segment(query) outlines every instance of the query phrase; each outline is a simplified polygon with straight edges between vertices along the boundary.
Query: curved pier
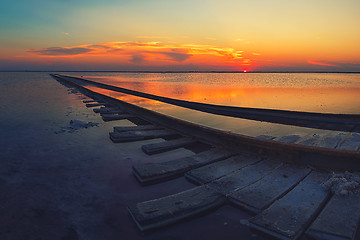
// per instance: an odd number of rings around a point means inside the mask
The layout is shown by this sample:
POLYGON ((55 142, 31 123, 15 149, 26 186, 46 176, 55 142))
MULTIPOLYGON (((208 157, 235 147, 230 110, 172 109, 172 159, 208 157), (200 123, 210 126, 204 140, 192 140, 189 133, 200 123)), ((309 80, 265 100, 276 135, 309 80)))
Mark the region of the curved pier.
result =
POLYGON ((319 113, 281 110, 255 108, 235 107, 209 104, 187 101, 154 95, 124 88, 109 85, 81 78, 61 75, 56 75, 58 76, 71 81, 77 81, 99 87, 105 89, 123 93, 154 100, 199 111, 220 115, 247 119, 289 125, 313 128, 353 132, 360 132, 360 114, 341 114, 319 113))
MULTIPOLYGON (((73 87, 94 100, 85 100, 84 103, 93 102, 86 107, 107 106, 93 111, 101 114, 104 121, 127 119, 139 126, 129 127, 114 127, 114 131, 109 134, 113 142, 141 141, 146 139, 163 138, 168 141, 157 143, 142 145, 143 151, 149 155, 190 145, 200 142, 207 146, 191 156, 175 157, 166 161, 149 163, 133 164, 133 172, 138 181, 144 185, 184 176, 189 181, 199 185, 184 191, 160 198, 128 205, 128 211, 141 231, 145 231, 170 225, 191 217, 208 212, 229 203, 254 214, 247 223, 250 228, 279 239, 293 240, 307 238, 320 240, 327 239, 335 239, 354 240, 359 238, 360 204, 360 159, 360 152, 301 145, 245 136, 202 126, 168 116, 92 91, 84 86, 88 80, 58 75, 52 75, 56 80, 65 85, 73 87), (341 187, 338 183, 346 183, 341 187), (332 171, 339 171, 335 175, 332 171)), ((357 122, 358 115, 339 115, 328 120, 341 128, 340 118, 349 120, 344 125, 357 122)), ((300 113, 304 117, 309 114, 317 124, 324 124, 321 119, 331 117, 324 114, 300 113)), ((261 119, 267 114, 277 110, 262 110, 261 119)), ((270 118, 277 118, 273 113, 270 118)), ((281 110, 278 114, 285 114, 281 110)))

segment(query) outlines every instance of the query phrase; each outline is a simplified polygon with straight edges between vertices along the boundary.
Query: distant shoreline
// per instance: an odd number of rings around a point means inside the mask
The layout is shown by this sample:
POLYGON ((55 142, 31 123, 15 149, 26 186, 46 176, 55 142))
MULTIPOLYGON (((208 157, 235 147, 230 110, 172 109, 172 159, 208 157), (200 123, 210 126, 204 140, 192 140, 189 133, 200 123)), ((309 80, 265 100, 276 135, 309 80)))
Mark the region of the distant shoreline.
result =
POLYGON ((348 72, 326 71, 250 71, 246 72, 240 71, 115 71, 106 71, 84 70, 85 71, 77 70, 47 70, 42 71, 24 70, 0 70, 0 72, 52 72, 50 73, 57 72, 99 72, 120 73, 240 73, 244 74, 259 73, 343 73, 356 74, 360 74, 360 72, 348 72))

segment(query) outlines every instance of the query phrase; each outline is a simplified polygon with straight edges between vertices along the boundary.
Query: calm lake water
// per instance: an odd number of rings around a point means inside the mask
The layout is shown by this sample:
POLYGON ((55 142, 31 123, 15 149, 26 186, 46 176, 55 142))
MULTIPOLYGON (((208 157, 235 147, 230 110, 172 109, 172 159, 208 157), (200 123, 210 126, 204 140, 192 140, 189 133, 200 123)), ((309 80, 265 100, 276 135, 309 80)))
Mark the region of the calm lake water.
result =
MULTIPOLYGON (((360 74, 328 73, 99 73, 93 72, 91 73, 67 73, 67 75, 78 75, 96 81, 152 94, 191 101, 232 106, 277 109, 313 112, 354 114, 360 114, 360 74)), ((309 134, 327 134, 327 131, 262 122, 214 115, 174 106, 155 101, 101 89, 92 86, 92 89, 117 98, 164 114, 210 127, 252 136, 265 135, 278 136, 292 134, 304 135, 309 134)))
POLYGON ((198 102, 245 107, 266 108, 319 112, 342 113, 360 113, 360 74, 318 73, 199 73, 96 73, 88 74, 84 73, 84 77, 97 81, 157 95, 186 100, 198 102))
MULTIPOLYGON (((360 114, 360 74, 326 73, 130 73, 108 72, 58 72, 61 74, 73 76, 82 76, 89 79, 109 84, 157 95, 198 102, 233 106, 278 109, 301 111, 335 113, 360 114)), ((327 135, 327 131, 296 127, 215 115, 196 111, 151 100, 91 87, 92 89, 131 103, 168 115, 188 121, 214 128, 252 136, 265 135, 279 136, 293 134, 305 135, 314 133, 327 135)), ((36 92, 28 82, 29 77, 37 88, 47 79, 52 79, 47 73, 2 73, 3 78, 0 84, 4 87, 17 83, 17 87, 28 88, 28 93, 32 96, 31 101, 37 102, 34 95, 41 95, 51 98, 51 93, 44 88, 43 92, 36 92)), ((0 107, 5 108, 7 99, 3 99, 0 107)), ((19 106, 19 113, 26 110, 19 106)))

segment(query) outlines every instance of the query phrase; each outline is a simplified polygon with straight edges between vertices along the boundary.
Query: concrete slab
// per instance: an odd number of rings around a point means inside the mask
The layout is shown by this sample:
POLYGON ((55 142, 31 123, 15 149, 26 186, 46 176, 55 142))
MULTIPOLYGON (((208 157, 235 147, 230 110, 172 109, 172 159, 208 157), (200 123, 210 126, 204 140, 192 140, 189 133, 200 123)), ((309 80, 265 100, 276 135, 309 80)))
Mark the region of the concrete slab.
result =
POLYGON ((83 103, 97 103, 97 101, 95 100, 90 99, 92 100, 83 100, 83 103))
POLYGON ((319 140, 320 139, 320 135, 316 134, 311 135, 313 136, 307 138, 303 140, 301 140, 297 143, 299 144, 307 146, 312 146, 316 145, 316 144, 319 140))
POLYGON ((341 133, 334 136, 327 136, 322 139, 319 140, 315 145, 315 146, 327 148, 336 148, 342 139, 342 138, 346 135, 341 133))
POLYGON ((197 142, 198 141, 190 138, 187 138, 183 137, 185 138, 180 138, 163 142, 159 143, 149 144, 143 145, 142 148, 143 152, 149 155, 151 155, 159 153, 164 152, 175 149, 187 146, 193 144, 197 142))
POLYGON ((360 150, 360 134, 353 133, 350 137, 345 139, 339 146, 338 148, 343 150, 358 151, 360 150))
POLYGON ((310 173, 311 169, 304 167, 298 167, 294 165, 286 164, 276 169, 271 173, 255 183, 248 186, 242 189, 233 192, 228 195, 230 201, 235 204, 245 209, 257 214, 264 210, 264 209, 268 207, 276 200, 282 197, 305 177, 310 173))
POLYGON ((181 136, 177 133, 169 130, 149 130, 147 131, 136 131, 116 132, 110 132, 109 134, 112 141, 117 143, 120 142, 127 142, 144 140, 158 138, 176 136, 181 136))
POLYGON ((95 107, 102 106, 106 105, 106 103, 88 103, 87 102, 86 107, 90 108, 91 107, 95 107))
POLYGON ((224 196, 211 189, 206 186, 199 186, 186 191, 165 197, 140 203, 133 206, 129 206, 128 209, 132 217, 141 231, 144 231, 166 226, 174 223, 186 218, 211 210, 224 204, 226 200, 224 196))
POLYGON ((248 166, 237 171, 231 174, 225 176, 208 184, 210 186, 225 195, 227 195, 232 192, 243 188, 247 186, 256 182, 272 172, 275 169, 281 166, 283 163, 267 160, 263 160, 255 164, 248 166))
POLYGON ((297 186, 284 196, 258 215, 249 220, 251 227, 271 236, 280 239, 298 239, 308 227, 317 215, 322 209, 326 203, 330 195, 321 185, 324 181, 328 178, 329 174, 316 172, 312 172, 301 182, 297 186))
POLYGON ((224 160, 207 165, 190 171, 185 174, 186 178, 191 181, 200 184, 205 184, 220 178, 247 166, 255 163, 261 160, 261 159, 254 157, 241 155, 237 156, 234 156, 224 160))
POLYGON ((103 121, 107 122, 108 121, 122 120, 125 119, 132 118, 135 116, 131 114, 103 114, 102 117, 103 121))
POLYGON ((114 127, 114 132, 122 132, 133 131, 137 131, 154 130, 159 130, 164 129, 164 127, 152 125, 139 125, 137 126, 133 126, 127 127, 129 126, 123 127, 114 127))
POLYGON ((133 166, 133 172, 136 177, 140 183, 145 184, 167 180, 167 179, 176 177, 181 176, 186 172, 192 169, 206 165, 214 162, 219 161, 234 155, 235 154, 220 148, 214 148, 200 153, 190 157, 186 157, 159 163, 153 163, 137 164, 133 166))
POLYGON ((355 195, 345 196, 337 195, 333 196, 326 206, 308 230, 307 229, 306 235, 319 240, 325 239, 340 240, 353 240, 360 239, 360 235, 356 236, 357 229, 359 228, 360 212, 360 195, 359 193, 355 195))
POLYGON ((126 112, 122 110, 122 109, 110 107, 101 107, 99 111, 101 115, 102 114, 122 114, 126 112))
POLYGON ((93 112, 96 113, 100 113, 100 108, 93 108, 93 112))
POLYGON ((294 143, 298 141, 301 137, 302 136, 296 135, 287 135, 289 136, 284 136, 276 138, 275 140, 281 142, 290 143, 294 143))
POLYGON ((255 137, 262 139, 271 140, 275 139, 275 137, 274 136, 266 135, 260 135, 255 137))

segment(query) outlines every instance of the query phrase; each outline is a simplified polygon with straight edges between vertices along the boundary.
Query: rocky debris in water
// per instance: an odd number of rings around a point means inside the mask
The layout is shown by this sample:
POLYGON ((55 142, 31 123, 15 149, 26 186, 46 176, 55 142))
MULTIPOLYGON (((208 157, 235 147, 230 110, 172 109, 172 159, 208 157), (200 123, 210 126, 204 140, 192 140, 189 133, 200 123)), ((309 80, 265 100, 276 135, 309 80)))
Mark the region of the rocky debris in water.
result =
POLYGON ((69 125, 70 126, 63 127, 62 126, 60 131, 56 131, 55 133, 70 132, 70 133, 78 130, 83 128, 87 128, 97 126, 99 125, 99 123, 93 122, 85 122, 78 120, 70 120, 69 125))
POLYGON ((348 196, 360 192, 360 175, 358 174, 354 174, 346 171, 345 173, 333 173, 332 175, 327 181, 322 184, 325 189, 332 192, 333 194, 343 196, 348 196))

